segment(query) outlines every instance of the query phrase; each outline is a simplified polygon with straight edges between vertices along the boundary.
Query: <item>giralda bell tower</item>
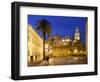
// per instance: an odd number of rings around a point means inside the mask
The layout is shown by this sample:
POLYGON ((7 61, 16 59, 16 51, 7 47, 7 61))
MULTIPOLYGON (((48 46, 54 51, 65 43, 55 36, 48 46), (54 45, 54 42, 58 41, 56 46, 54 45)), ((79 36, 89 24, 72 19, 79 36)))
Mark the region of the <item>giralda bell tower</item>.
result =
POLYGON ((78 40, 79 42, 80 38, 80 33, 77 25, 75 33, 75 40, 78 40))

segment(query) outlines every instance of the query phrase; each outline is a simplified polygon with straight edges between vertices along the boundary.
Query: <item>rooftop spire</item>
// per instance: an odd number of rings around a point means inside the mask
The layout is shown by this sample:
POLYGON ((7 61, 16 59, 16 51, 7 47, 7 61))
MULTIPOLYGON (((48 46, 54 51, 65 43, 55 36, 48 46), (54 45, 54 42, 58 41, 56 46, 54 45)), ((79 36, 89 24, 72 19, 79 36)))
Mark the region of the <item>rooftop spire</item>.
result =
POLYGON ((76 26, 76 32, 79 32, 78 26, 76 26))

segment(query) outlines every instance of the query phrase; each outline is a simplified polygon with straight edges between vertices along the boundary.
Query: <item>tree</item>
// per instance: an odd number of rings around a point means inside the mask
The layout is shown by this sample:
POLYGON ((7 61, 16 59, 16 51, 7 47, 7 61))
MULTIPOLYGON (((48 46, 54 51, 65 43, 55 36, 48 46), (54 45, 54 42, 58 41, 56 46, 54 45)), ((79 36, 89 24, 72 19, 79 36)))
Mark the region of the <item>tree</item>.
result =
POLYGON ((49 36, 51 32, 51 28, 52 29, 50 24, 47 20, 43 19, 42 19, 40 20, 39 20, 37 24, 36 29, 37 30, 41 32, 42 32, 43 40, 43 59, 44 61, 46 57, 45 56, 45 42, 47 33, 49 36))

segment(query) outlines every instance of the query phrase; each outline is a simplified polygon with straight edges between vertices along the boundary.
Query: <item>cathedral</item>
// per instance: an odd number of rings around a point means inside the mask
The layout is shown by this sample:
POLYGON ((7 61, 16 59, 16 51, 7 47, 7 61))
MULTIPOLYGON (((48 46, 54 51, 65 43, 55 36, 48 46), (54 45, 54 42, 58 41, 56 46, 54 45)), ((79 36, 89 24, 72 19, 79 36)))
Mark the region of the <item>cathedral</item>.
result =
POLYGON ((80 38, 80 33, 77 25, 74 35, 74 38, 72 39, 68 36, 63 37, 63 38, 57 35, 58 36, 51 36, 49 37, 47 42, 46 43, 48 46, 48 50, 46 47, 46 53, 47 55, 52 57, 53 55, 53 57, 60 56, 80 56, 81 55, 82 56, 87 54, 85 46, 82 44, 80 39, 81 37, 80 38))
MULTIPOLYGON (((67 36, 62 37, 58 35, 49 36, 45 43, 45 51, 46 57, 52 58, 53 57, 65 57, 76 56, 74 57, 79 56, 87 56, 87 52, 85 47, 82 43, 80 38, 81 38, 80 36, 80 32, 78 28, 78 25, 75 30, 73 37, 74 36, 73 38, 72 38, 66 35, 67 36)), ((40 44, 44 42, 43 41, 42 39, 32 27, 31 25, 28 25, 28 66, 34 65, 33 64, 33 60, 34 62, 41 61, 43 58, 43 44, 40 44)))

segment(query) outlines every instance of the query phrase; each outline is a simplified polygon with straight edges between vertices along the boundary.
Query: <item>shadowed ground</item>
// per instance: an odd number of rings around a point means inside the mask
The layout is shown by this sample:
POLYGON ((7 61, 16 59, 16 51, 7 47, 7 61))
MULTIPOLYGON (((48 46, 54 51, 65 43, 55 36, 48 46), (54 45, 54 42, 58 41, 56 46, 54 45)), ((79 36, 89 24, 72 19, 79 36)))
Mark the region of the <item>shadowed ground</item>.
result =
POLYGON ((54 57, 50 58, 47 60, 37 61, 30 63, 28 63, 28 66, 42 66, 55 65, 68 65, 73 64, 71 65, 78 64, 87 64, 87 57, 86 56, 84 57, 54 57))

